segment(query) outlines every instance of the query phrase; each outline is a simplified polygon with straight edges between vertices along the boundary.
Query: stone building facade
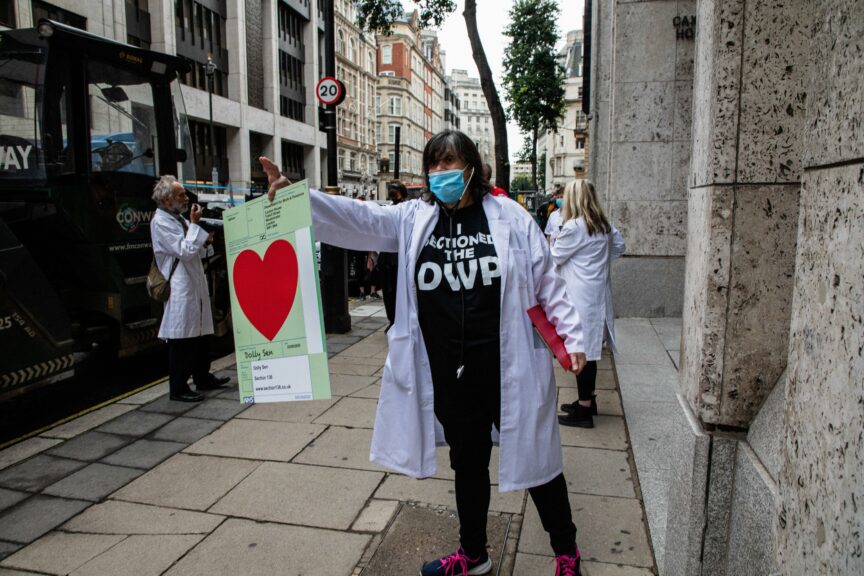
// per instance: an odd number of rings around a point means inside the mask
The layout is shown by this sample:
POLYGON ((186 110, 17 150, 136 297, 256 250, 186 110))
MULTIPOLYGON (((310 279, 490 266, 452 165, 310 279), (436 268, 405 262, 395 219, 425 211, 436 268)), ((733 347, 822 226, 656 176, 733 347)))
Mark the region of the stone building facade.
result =
POLYGON ((50 4, 36 0, 12 0, 15 28, 31 27, 42 17, 52 17, 108 38, 183 57, 192 64, 192 72, 183 78, 183 94, 187 113, 190 117, 198 180, 210 180, 214 164, 221 183, 243 188, 267 182, 256 157, 268 154, 292 179, 309 178, 313 186, 321 186, 326 140, 324 133, 319 131, 314 87, 318 77, 323 30, 315 3, 308 0, 256 0, 242 4, 234 2, 143 0, 133 4, 116 0, 53 0, 50 4), (216 66, 213 82, 213 108, 214 140, 210 140, 207 64, 209 56, 216 66))
POLYGON ((473 139, 477 146, 483 160, 491 165, 494 172, 495 164, 495 157, 494 153, 495 141, 491 115, 478 78, 469 76, 467 70, 453 69, 448 77, 448 82, 452 89, 461 102, 461 131, 473 139))
POLYGON ((558 59, 565 72, 565 110, 557 131, 548 131, 542 141, 542 148, 538 139, 538 157, 545 152, 545 193, 550 194, 557 188, 565 185, 575 178, 587 178, 587 168, 588 122, 587 115, 582 111, 583 69, 583 31, 574 30, 567 33, 566 42, 559 52, 558 59))
POLYGON ((335 0, 336 46, 337 77, 345 84, 347 94, 346 99, 337 109, 337 134, 338 180, 344 194, 370 196, 377 190, 377 144, 375 138, 375 127, 378 113, 375 107, 377 88, 376 57, 377 49, 374 36, 362 33, 356 25, 356 9, 353 2, 346 0, 335 0))
MULTIPOLYGON (((593 76, 595 179, 605 184, 606 206, 623 231, 635 265, 624 260, 612 273, 618 314, 649 315, 653 308, 626 288, 637 269, 642 277, 641 290, 665 274, 683 317, 677 413, 663 416, 681 423, 672 441, 677 447, 669 483, 665 532, 652 534, 655 548, 663 551, 661 575, 863 574, 864 484, 864 326, 864 117, 864 4, 855 0, 748 2, 744 0, 592 2, 593 76)), ((677 308, 664 304, 666 314, 677 308)))
POLYGON ((443 72, 437 38, 433 33, 420 31, 417 11, 394 23, 391 36, 378 35, 378 77, 376 110, 379 110, 376 138, 380 160, 379 169, 379 193, 385 198, 384 184, 395 176, 396 155, 395 151, 396 127, 400 128, 400 180, 407 184, 422 184, 422 154, 426 141, 444 127, 444 91, 443 72))

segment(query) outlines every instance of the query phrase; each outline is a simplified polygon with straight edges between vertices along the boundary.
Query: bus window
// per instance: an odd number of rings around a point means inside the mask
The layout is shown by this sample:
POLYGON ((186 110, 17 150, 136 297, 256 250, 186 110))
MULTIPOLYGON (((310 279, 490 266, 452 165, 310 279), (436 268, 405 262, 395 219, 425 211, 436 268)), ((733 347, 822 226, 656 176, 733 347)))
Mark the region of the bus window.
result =
POLYGON ((13 179, 35 179, 44 177, 44 167, 41 160, 41 140, 40 109, 42 93, 40 89, 44 74, 46 55, 46 51, 35 46, 19 45, 11 38, 3 42, 0 48, 0 180, 13 179))
POLYGON ((92 172, 128 172, 157 177, 158 144, 153 99, 153 90, 147 78, 126 70, 122 70, 104 62, 92 61, 88 65, 88 88, 90 107, 90 159, 92 172))

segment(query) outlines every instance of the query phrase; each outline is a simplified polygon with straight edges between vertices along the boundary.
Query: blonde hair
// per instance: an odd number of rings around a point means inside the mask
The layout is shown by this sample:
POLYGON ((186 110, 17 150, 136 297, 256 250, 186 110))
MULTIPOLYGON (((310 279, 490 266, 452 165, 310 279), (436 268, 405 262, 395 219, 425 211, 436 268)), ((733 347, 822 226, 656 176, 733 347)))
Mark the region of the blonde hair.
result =
POLYGON ((586 179, 579 179, 569 182, 565 188, 562 206, 562 218, 564 223, 571 219, 582 217, 585 222, 589 235, 600 232, 607 234, 611 232, 611 227, 598 201, 593 183, 586 179))

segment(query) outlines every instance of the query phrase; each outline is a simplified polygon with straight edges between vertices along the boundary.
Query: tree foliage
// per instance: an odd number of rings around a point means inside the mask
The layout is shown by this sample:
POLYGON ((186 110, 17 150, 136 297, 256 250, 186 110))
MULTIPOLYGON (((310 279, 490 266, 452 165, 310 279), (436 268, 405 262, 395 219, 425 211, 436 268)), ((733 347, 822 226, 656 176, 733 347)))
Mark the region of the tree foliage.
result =
MULTIPOLYGON (((472 55, 478 70, 481 86, 491 114, 495 139, 495 172, 502 188, 509 191, 509 178, 510 170, 506 123, 506 113, 498 95, 491 69, 488 63, 477 26, 476 0, 466 0, 463 14, 472 51, 472 55)), ((404 15, 400 0, 356 0, 357 24, 363 30, 389 35, 392 31, 392 24, 404 15)), ((418 10, 420 28, 439 27, 447 16, 457 8, 455 0, 413 0, 418 10)))
MULTIPOLYGON (((400 0, 357 0, 356 5, 358 26, 362 29, 387 35, 391 33, 393 22, 404 16, 404 11, 400 0)), ((444 19, 456 9, 456 2, 452 0, 413 0, 417 6, 421 28, 438 27, 443 23, 444 19)))
POLYGON ((517 161, 522 162, 531 162, 532 150, 532 146, 531 135, 523 134, 522 146, 517 154, 517 161))
POLYGON ((530 136, 532 171, 532 181, 536 183, 538 167, 536 149, 538 135, 547 130, 555 130, 564 112, 565 104, 564 71, 558 62, 555 46, 559 36, 557 25, 559 9, 555 0, 516 0, 510 11, 511 22, 503 33, 511 39, 505 50, 503 83, 510 103, 509 112, 521 130, 530 136))
POLYGON ((531 178, 526 174, 520 174, 515 177, 511 183, 511 190, 515 192, 519 191, 532 190, 532 185, 531 178))

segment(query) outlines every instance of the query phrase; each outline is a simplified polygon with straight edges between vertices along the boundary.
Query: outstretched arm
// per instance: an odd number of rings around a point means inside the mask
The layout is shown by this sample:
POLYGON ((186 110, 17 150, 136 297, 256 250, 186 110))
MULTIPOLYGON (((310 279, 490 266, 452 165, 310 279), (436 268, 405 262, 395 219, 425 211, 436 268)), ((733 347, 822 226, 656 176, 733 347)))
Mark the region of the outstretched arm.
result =
MULTIPOLYGON (((374 202, 363 202, 336 195, 325 194, 318 191, 310 190, 310 199, 316 240, 335 246, 356 250, 370 250, 380 252, 396 252, 398 248, 398 233, 402 210, 383 207, 374 202)), ((268 197, 272 202, 278 190, 291 184, 290 180, 281 174, 277 166, 263 155, 259 159, 268 177, 269 186, 268 197)))

